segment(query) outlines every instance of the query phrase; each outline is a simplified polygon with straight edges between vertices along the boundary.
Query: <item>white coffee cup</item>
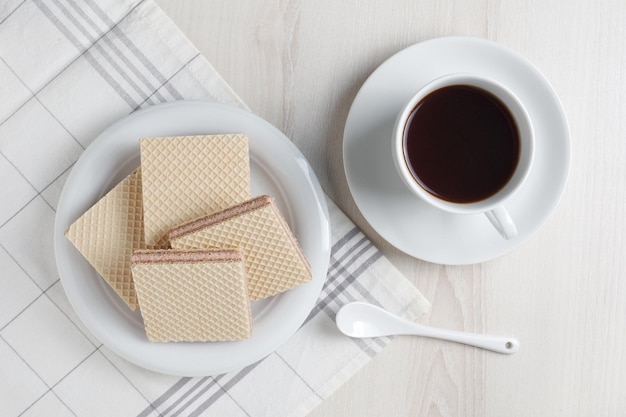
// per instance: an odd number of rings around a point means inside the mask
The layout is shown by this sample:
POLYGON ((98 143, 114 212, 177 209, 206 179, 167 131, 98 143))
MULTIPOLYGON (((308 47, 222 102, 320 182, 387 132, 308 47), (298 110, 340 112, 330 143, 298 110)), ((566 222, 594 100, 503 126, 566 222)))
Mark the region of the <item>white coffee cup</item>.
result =
POLYGON ((468 73, 457 73, 443 76, 430 82, 418 91, 405 105, 398 116, 394 127, 392 143, 392 154, 397 171, 408 188, 425 202, 436 208, 455 214, 471 214, 484 213, 496 230, 506 239, 514 238, 517 234, 517 228, 512 218, 504 207, 507 200, 518 191, 525 181, 531 168, 534 156, 534 134, 532 124, 528 113, 523 104, 512 91, 500 83, 487 77, 468 73), (444 199, 428 190, 416 176, 408 160, 405 139, 405 130, 410 117, 416 107, 425 97, 434 92, 448 86, 466 86, 485 91, 498 99, 509 112, 517 128, 519 143, 519 150, 517 164, 509 180, 496 192, 485 198, 476 201, 460 203, 444 199))

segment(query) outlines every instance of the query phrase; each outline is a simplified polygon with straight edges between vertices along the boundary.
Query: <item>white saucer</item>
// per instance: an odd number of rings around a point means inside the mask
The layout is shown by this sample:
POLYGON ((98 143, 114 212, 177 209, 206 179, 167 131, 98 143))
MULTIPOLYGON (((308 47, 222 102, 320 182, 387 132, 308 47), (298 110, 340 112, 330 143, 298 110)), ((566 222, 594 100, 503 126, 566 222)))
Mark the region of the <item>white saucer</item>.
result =
POLYGON ((150 107, 136 112, 118 121, 101 134, 79 158, 65 184, 57 209, 54 234, 55 252, 60 277, 69 301, 84 324, 102 343, 127 360, 145 368, 168 374, 191 376, 215 375, 240 369, 265 357, 286 341, 303 323, 315 305, 326 277, 330 252, 330 228, 326 201, 316 176, 299 150, 277 129, 254 114, 231 106, 199 101, 179 101, 150 107), (253 329, 251 338, 243 341, 206 343, 151 343, 147 340, 140 312, 132 312, 64 236, 64 231, 91 206, 140 164, 139 138, 144 137, 201 134, 232 133, 246 133, 249 138, 252 195, 268 194, 272 195, 298 241, 311 266, 312 280, 291 290, 252 304, 253 329))
POLYGON ((493 259, 514 249, 536 232, 555 210, 566 185, 570 161, 570 134, 565 114, 560 101, 548 81, 524 58, 504 47, 486 40, 462 37, 449 37, 430 40, 414 45, 395 54, 371 74, 358 93, 348 115, 344 132, 343 157, 348 184, 357 205, 368 222, 385 240, 411 256, 435 263, 454 265, 479 263, 493 259), (391 138, 394 121, 401 108, 418 89, 434 78, 453 72, 466 72, 487 75, 509 87, 527 107, 536 132, 535 161, 525 185, 505 204, 518 228, 518 237, 507 241, 501 238, 484 215, 456 215, 445 213, 423 203, 404 186, 393 165, 391 154, 391 138))

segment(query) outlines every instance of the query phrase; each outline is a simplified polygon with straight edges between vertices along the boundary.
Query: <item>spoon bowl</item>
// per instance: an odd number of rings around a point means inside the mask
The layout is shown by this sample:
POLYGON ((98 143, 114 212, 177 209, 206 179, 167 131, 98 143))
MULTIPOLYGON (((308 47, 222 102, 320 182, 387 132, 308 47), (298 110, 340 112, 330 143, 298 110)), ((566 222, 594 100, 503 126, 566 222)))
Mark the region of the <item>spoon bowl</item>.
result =
POLYGON ((395 315, 377 306, 362 302, 352 302, 341 307, 336 316, 336 325, 343 334, 355 338, 365 338, 398 335, 415 335, 451 341, 481 348, 504 354, 513 354, 519 350, 519 342, 516 338, 456 331, 426 326, 415 323, 395 315))

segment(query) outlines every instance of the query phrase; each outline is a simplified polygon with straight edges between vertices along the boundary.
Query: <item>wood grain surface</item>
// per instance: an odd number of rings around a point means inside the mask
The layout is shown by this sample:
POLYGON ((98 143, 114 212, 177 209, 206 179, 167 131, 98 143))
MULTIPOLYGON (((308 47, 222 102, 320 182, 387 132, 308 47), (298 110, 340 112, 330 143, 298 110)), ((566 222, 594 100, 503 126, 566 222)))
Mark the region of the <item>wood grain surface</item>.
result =
POLYGON ((517 355, 505 356, 455 344, 420 338, 400 338, 319 407, 310 416, 626 416, 626 408, 626 164, 626 1, 614 0, 599 2, 579 0, 482 0, 332 1, 156 0, 255 113, 271 122, 295 142, 314 168, 325 190, 433 304, 430 324, 459 330, 514 335, 522 341, 517 355), (358 89, 375 68, 399 50, 423 40, 446 35, 476 36, 497 42, 522 54, 546 76, 561 98, 569 120, 572 137, 572 161, 568 185, 558 209, 541 230, 515 251, 484 264, 451 267, 428 263, 403 254, 384 241, 361 216, 348 190, 342 162, 342 136, 346 117, 358 89))

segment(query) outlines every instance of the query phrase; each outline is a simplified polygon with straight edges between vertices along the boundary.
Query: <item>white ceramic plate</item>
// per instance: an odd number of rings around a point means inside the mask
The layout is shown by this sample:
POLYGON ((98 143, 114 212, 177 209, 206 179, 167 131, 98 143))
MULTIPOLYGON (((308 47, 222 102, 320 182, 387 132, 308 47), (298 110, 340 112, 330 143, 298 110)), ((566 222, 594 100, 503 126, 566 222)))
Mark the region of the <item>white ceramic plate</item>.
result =
POLYGON ((391 57, 370 75, 355 98, 348 116, 344 132, 343 155, 348 184, 358 207, 371 226, 385 239, 399 249, 417 258, 440 264, 469 264, 487 261, 511 251, 536 232, 554 211, 564 190, 568 175, 570 160, 570 136, 566 117, 559 99, 546 79, 524 58, 506 48, 492 42, 475 38, 449 37, 430 40, 412 46, 391 57), (395 171, 391 155, 391 139, 393 124, 400 110, 415 92, 432 79, 454 72, 466 72, 490 76, 510 88, 527 107, 536 133, 535 161, 526 183, 505 205, 518 226, 519 236, 508 241, 501 238, 484 215, 454 215, 432 208, 408 191, 395 171))
POLYGON ((329 219, 325 199, 317 179, 303 155, 281 132, 252 113, 233 107, 207 102, 181 101, 151 107, 134 113, 117 122, 100 135, 79 158, 65 184, 57 209, 54 236, 57 265, 64 289, 75 311, 87 327, 102 343, 121 356, 138 365, 161 373, 189 376, 215 375, 239 369, 265 357, 287 340, 302 324, 316 303, 326 276, 330 251, 329 219), (313 281, 276 296, 253 303, 253 331, 251 339, 235 342, 201 343, 151 343, 147 341, 140 312, 131 312, 121 300, 64 236, 64 230, 140 164, 139 137, 231 133, 248 133, 251 163, 251 186, 253 195, 271 194, 299 242, 312 268, 313 281))

